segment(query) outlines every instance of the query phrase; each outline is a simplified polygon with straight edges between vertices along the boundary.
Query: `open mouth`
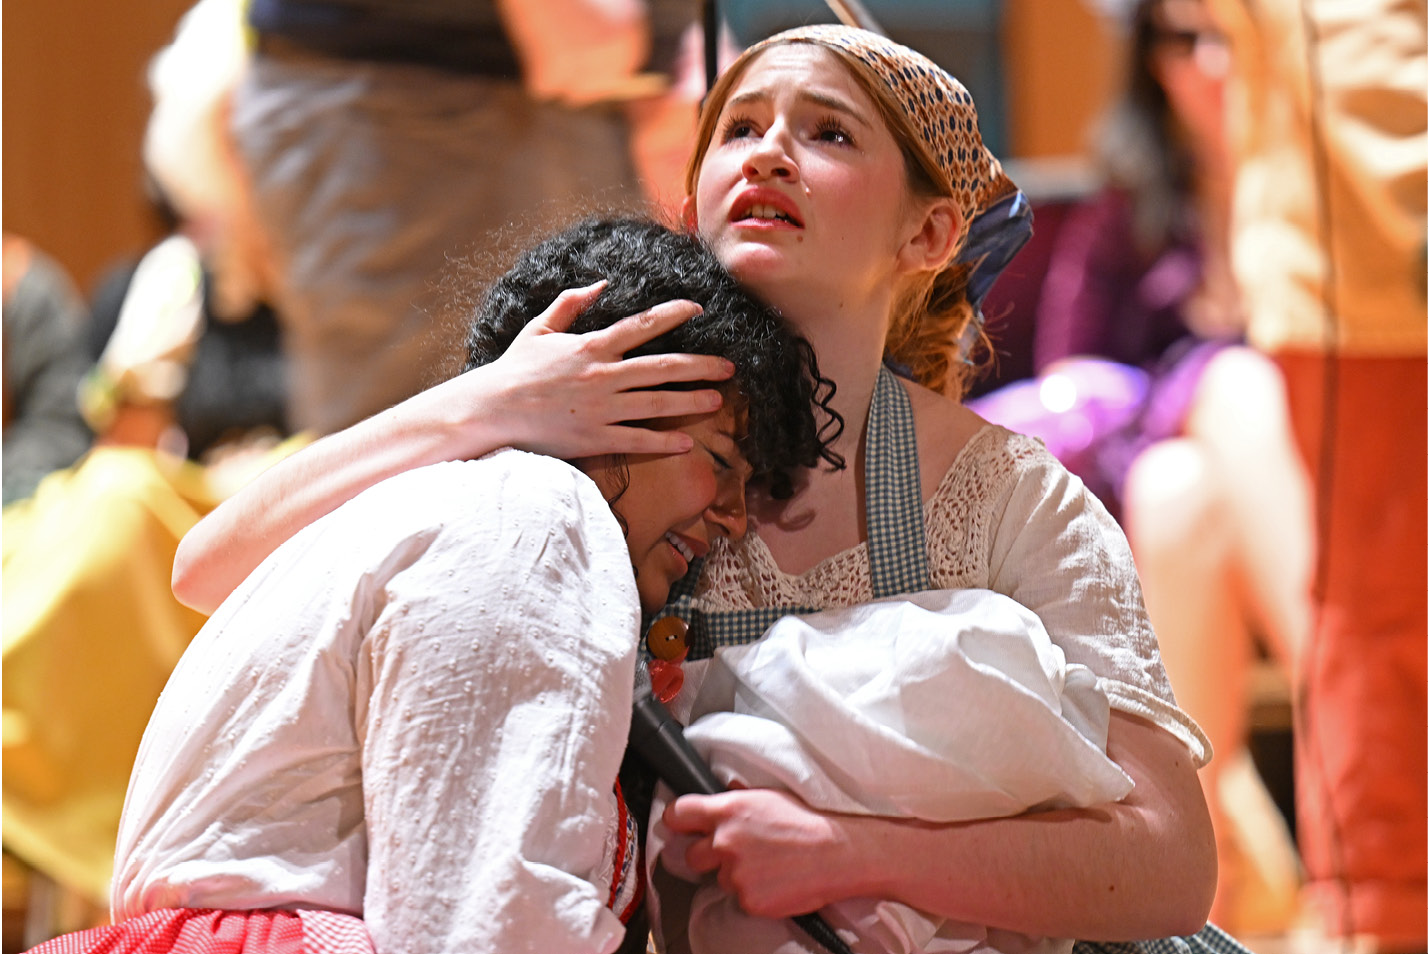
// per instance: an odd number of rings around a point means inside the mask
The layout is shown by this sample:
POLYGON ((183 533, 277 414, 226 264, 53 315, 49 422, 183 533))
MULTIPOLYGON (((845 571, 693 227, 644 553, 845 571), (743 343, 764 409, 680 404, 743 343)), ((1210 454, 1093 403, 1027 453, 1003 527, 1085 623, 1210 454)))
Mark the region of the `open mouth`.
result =
POLYGON ((674 533, 670 532, 665 534, 664 538, 681 556, 687 564, 691 563, 695 557, 693 549, 674 533))
POLYGON ((796 210, 789 201, 772 190, 751 190, 737 199, 732 207, 730 218, 732 222, 742 224, 779 224, 802 227, 802 223, 796 214, 796 210))
POLYGON ((743 223, 752 220, 781 222, 796 225, 802 224, 790 215, 770 205, 764 204, 758 204, 752 206, 742 215, 735 220, 743 223))

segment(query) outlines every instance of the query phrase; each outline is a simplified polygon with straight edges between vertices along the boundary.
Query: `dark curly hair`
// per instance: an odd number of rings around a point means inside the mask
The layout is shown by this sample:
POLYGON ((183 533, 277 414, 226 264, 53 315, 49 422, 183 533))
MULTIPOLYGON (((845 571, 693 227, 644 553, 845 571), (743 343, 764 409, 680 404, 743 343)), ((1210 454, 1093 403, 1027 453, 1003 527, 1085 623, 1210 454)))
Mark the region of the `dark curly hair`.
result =
POLYGON ((466 370, 488 363, 502 355, 526 324, 550 305, 562 291, 607 279, 608 287, 572 324, 573 334, 602 330, 620 319, 672 299, 689 299, 703 305, 703 313, 631 352, 625 357, 678 352, 722 356, 733 363, 736 370, 730 382, 671 384, 670 388, 716 387, 746 416, 746 433, 739 445, 759 481, 778 499, 792 495, 792 472, 824 462, 841 469, 845 461, 829 447, 842 431, 843 419, 828 405, 836 386, 820 374, 811 344, 790 330, 776 313, 743 290, 699 239, 646 218, 621 216, 588 218, 520 254, 512 267, 486 290, 469 325, 466 370))

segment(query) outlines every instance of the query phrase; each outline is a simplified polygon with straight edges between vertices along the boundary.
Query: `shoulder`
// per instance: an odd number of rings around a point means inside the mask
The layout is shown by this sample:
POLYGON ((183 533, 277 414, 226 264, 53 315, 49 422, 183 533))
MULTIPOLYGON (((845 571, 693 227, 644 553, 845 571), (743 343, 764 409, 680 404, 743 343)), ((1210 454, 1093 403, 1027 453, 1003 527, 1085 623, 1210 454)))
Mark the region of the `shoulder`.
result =
POLYGON ((560 550, 622 551, 625 543, 619 525, 593 481, 566 461, 504 448, 478 459, 439 463, 398 474, 375 485, 300 532, 276 551, 290 559, 311 560, 324 553, 337 565, 352 568, 366 578, 385 579, 420 561, 429 565, 443 553, 453 561, 496 560, 499 548, 521 546, 539 551, 554 541, 578 543, 560 550))
POLYGON ((452 489, 475 484, 498 484, 513 478, 532 480, 543 486, 558 485, 581 475, 578 469, 563 460, 506 447, 474 459, 443 462, 409 470, 391 477, 375 486, 392 491, 397 488, 410 489, 421 487, 436 489, 452 489))
POLYGON ((1026 490, 1063 483, 1068 479, 1079 483, 1039 440, 990 423, 960 402, 911 382, 904 382, 912 402, 925 501, 931 502, 945 494, 949 483, 976 483, 981 492, 999 496, 1016 485, 1024 485, 1026 490))
POLYGON ((915 417, 923 496, 930 539, 947 532, 954 532, 962 548, 979 541, 988 546, 992 535, 1002 530, 1022 531, 1020 520, 1030 520, 1038 509, 1078 512, 1088 507, 1104 510, 1079 480, 1039 440, 990 423, 959 402, 906 381, 915 417), (1009 522, 1004 518, 1009 510, 1018 511, 1018 519, 1009 522))
POLYGON ((530 615, 532 601, 555 605, 589 597, 608 600, 612 617, 637 604, 627 544, 619 524, 594 482, 573 466, 560 460, 515 450, 501 450, 478 459, 437 464, 394 477, 353 501, 363 507, 349 516, 333 541, 349 545, 333 557, 361 568, 360 592, 380 592, 382 605, 405 605, 413 620, 429 613, 437 626, 444 619, 476 620, 493 613, 530 615), (494 596, 504 606, 488 605, 494 596))
POLYGON ((1117 566, 1130 566, 1130 555, 1122 533, 1100 501, 1036 439, 985 422, 962 447, 925 507, 926 530, 932 562, 954 565, 957 585, 976 585, 1000 590, 996 582, 1002 572, 1037 565, 1073 552, 1081 559, 1117 566))
POLYGON ((902 380, 913 409, 924 500, 931 498, 945 475, 970 441, 986 426, 987 422, 961 403, 909 380, 902 380))
POLYGON ((555 520, 594 505, 609 509, 593 482, 574 466, 562 460, 505 447, 477 459, 445 462, 417 468, 386 479, 353 500, 363 510, 403 513, 414 523, 433 519, 445 524, 461 515, 481 511, 489 513, 499 510, 511 517, 540 516, 555 520))
POLYGON ((983 421, 975 433, 961 445, 953 459, 940 474, 936 490, 927 503, 930 510, 943 510, 956 501, 960 501, 962 507, 1005 508, 1014 500, 1036 500, 1052 493, 1062 494, 1084 492, 1084 486, 1046 448, 1038 439, 983 421))
POLYGON ((1071 527, 1094 527, 1097 535, 1121 536, 1118 526, 1097 497, 1047 449, 1041 440, 992 424, 985 424, 964 447, 944 476, 934 499, 945 506, 961 500, 961 519, 975 523, 986 522, 997 538, 1048 537, 1066 532, 1071 527))

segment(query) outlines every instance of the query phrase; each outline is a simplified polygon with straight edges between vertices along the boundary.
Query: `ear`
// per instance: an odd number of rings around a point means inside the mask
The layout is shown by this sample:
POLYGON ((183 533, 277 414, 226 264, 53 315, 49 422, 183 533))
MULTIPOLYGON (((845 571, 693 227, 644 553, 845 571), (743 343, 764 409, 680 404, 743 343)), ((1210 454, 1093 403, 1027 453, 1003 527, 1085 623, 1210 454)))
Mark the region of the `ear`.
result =
POLYGON ((687 231, 691 234, 697 233, 698 222, 694 196, 686 195, 682 201, 680 208, 680 218, 687 231))
POLYGON ((926 205, 912 220, 913 232, 898 250, 897 259, 901 268, 910 273, 941 270, 951 258, 958 239, 962 233, 962 217, 953 199, 939 196, 926 205))

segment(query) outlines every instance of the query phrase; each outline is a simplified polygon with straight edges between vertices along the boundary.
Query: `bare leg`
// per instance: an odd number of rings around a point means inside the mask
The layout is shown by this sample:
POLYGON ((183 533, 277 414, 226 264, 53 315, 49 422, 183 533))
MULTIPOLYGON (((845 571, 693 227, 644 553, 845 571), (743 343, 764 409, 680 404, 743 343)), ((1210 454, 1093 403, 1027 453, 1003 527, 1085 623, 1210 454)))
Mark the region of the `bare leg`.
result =
POLYGON ((1184 438, 1162 442, 1141 454, 1129 472, 1124 497, 1127 531, 1140 570, 1148 611, 1159 637, 1162 655, 1181 706, 1201 724, 1216 750, 1215 759, 1201 772, 1220 847, 1221 882, 1212 916, 1222 923, 1235 924, 1245 868, 1232 824, 1220 799, 1224 774, 1246 758, 1249 674, 1256 638, 1264 638, 1274 658, 1289 664, 1307 626, 1312 533, 1305 472, 1293 447, 1279 371, 1258 353, 1238 348, 1225 351, 1209 365, 1199 387, 1184 438))
POLYGON ((1212 360, 1201 382, 1187 426, 1187 435, 1202 444, 1226 486, 1235 538, 1236 570, 1256 632, 1263 636, 1273 657, 1291 668, 1309 629, 1313 546, 1312 510, 1307 472, 1294 443, 1282 375, 1272 361, 1252 349, 1228 349, 1212 360))
POLYGON ((1192 440, 1178 439, 1156 444, 1140 455, 1129 472, 1123 497, 1127 532, 1140 574, 1147 608, 1159 640, 1162 656, 1180 706, 1202 726, 1215 750, 1215 757, 1200 773, 1214 825, 1221 864, 1220 882, 1211 918, 1233 928, 1232 905, 1238 889, 1238 866, 1233 862, 1231 829, 1218 797, 1221 774, 1244 746, 1247 734, 1246 695, 1252 637, 1231 565, 1235 537, 1225 493, 1204 449, 1192 440))

